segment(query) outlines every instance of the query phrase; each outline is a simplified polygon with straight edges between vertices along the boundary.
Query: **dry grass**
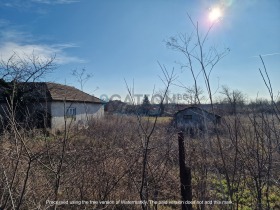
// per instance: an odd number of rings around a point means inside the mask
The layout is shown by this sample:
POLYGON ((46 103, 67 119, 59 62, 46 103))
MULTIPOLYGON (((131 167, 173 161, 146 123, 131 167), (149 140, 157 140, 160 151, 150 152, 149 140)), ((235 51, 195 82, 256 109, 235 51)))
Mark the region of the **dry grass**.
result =
MULTIPOLYGON (((167 124, 171 122, 173 118, 171 117, 157 117, 157 121, 157 122, 163 124, 167 124)), ((142 119, 152 122, 154 122, 156 118, 156 117, 147 116, 143 116, 145 117, 142 117, 142 119)))
MULTIPOLYGON (((143 162, 143 136, 136 117, 116 116, 108 116, 103 119, 92 121, 88 129, 80 130, 71 130, 67 138, 61 176, 61 181, 58 196, 58 200, 70 201, 75 200, 93 201, 116 200, 140 200, 139 191, 143 162)), ((244 206, 240 209, 256 208, 256 190, 254 178, 258 173, 257 167, 258 161, 262 161, 263 168, 259 168, 262 174, 261 180, 265 180, 267 166, 271 167, 269 182, 271 186, 269 190, 271 207, 276 206, 276 199, 280 198, 279 192, 274 190, 277 185, 273 180, 279 180, 279 153, 275 150, 270 150, 269 144, 274 148, 278 144, 272 140, 280 134, 278 129, 273 130, 272 118, 266 126, 272 125, 270 131, 272 141, 268 141, 269 133, 263 123, 258 124, 254 127, 246 116, 235 118, 231 116, 227 118, 221 126, 220 143, 214 134, 203 133, 195 138, 185 137, 186 157, 186 162, 192 168, 193 180, 193 200, 229 200, 229 190, 226 181, 227 173, 231 180, 230 184, 235 190, 232 199, 244 206), (272 155, 272 162, 269 163, 268 153, 272 155), (255 127, 258 131, 259 139, 256 139, 255 127), (224 163, 222 160, 220 147, 223 155, 224 163), (236 157, 236 147, 239 151, 236 157), (256 144, 257 140, 261 143, 256 144)), ((22 130, 17 137, 11 130, 3 133, 0 144, 0 155, 1 171, 6 173, 1 173, 0 192, 0 203, 2 207, 7 200, 6 209, 12 209, 11 194, 13 199, 13 203, 17 206, 23 188, 28 166, 28 155, 24 148, 28 148, 28 152, 33 155, 33 158, 22 203, 21 209, 45 209, 51 206, 45 200, 54 200, 54 187, 57 179, 56 174, 61 158, 64 133, 47 137, 35 130, 28 132, 22 130), (10 183, 15 174, 14 184, 10 183), (5 176, 10 184, 8 185, 5 176)), ((180 191, 178 159, 177 131, 169 127, 169 118, 160 118, 151 139, 148 155, 148 170, 147 174, 149 199, 154 200, 180 200, 180 191)), ((94 208, 119 209, 140 209, 141 205, 117 205, 93 204, 88 206, 70 205, 61 205, 58 209, 90 209, 94 208)), ((181 209, 180 205, 163 205, 157 209, 181 209)), ((149 128, 152 124, 152 120, 144 117, 143 126, 149 128)), ((209 208, 219 209, 223 207, 217 206, 205 206, 209 208)), ((265 198, 265 187, 263 188, 263 203, 266 203, 265 198)), ((194 209, 200 209, 200 205, 194 205, 194 209)), ((263 186, 267 186, 264 181, 263 186)))

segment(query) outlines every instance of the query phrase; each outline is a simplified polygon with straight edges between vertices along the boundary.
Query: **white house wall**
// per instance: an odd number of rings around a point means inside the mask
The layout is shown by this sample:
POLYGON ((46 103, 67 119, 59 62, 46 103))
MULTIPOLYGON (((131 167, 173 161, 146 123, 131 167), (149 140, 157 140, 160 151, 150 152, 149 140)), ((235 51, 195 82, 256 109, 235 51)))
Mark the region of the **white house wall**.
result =
POLYGON ((51 115, 52 117, 51 122, 51 126, 53 130, 59 130, 64 129, 65 125, 65 115, 67 108, 71 107, 72 108, 76 108, 76 116, 74 119, 70 118, 66 118, 67 126, 71 123, 71 125, 86 125, 87 121, 93 118, 98 118, 103 117, 104 113, 104 107, 102 104, 71 102, 51 102, 51 115))

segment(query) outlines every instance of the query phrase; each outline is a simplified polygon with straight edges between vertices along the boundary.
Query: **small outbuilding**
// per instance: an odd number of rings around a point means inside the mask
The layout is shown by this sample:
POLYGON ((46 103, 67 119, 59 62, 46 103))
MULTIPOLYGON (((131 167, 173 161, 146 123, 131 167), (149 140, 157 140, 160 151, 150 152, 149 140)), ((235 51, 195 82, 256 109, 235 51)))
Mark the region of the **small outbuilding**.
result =
POLYGON ((185 131, 189 130, 193 131, 198 129, 202 131, 205 130, 206 126, 212 126, 216 124, 220 124, 221 120, 221 116, 215 114, 207 111, 201 108, 195 106, 191 106, 177 112, 174 116, 174 121, 176 128, 185 131))

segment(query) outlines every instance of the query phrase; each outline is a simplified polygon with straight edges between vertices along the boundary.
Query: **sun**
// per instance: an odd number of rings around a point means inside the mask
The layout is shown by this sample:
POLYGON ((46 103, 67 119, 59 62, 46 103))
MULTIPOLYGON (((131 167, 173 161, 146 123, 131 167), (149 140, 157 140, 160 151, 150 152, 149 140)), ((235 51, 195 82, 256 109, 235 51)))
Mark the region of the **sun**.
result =
POLYGON ((220 8, 216 7, 212 9, 211 10, 209 14, 209 19, 211 22, 218 21, 222 16, 222 12, 220 8))

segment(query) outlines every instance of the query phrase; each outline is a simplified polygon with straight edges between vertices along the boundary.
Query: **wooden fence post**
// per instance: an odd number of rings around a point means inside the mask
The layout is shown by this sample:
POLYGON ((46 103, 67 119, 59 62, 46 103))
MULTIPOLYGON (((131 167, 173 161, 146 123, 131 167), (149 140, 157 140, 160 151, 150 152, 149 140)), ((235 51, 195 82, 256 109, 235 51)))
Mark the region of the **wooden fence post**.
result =
POLYGON ((182 203, 182 210, 192 210, 192 203, 188 204, 187 201, 191 202, 192 200, 192 194, 191 175, 191 171, 190 167, 186 167, 185 162, 185 156, 184 137, 183 132, 179 132, 178 135, 179 155, 180 174, 181 192, 181 197, 183 202, 185 202, 186 203, 182 203))

